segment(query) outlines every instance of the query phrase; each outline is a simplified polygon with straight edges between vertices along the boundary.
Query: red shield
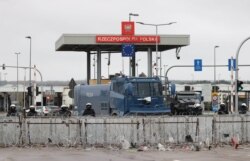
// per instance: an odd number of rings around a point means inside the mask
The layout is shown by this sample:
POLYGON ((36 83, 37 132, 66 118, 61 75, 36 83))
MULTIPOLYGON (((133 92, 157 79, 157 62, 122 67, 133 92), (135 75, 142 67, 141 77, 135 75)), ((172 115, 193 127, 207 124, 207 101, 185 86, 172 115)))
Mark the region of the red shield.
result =
POLYGON ((122 22, 122 35, 134 35, 134 22, 122 22))

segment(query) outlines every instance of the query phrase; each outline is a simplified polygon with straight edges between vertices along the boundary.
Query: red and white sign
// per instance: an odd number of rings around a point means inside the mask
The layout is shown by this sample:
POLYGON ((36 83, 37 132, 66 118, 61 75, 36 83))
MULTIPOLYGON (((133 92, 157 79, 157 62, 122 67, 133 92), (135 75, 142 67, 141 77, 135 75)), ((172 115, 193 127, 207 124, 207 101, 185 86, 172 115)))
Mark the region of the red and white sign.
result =
POLYGON ((122 30, 122 35, 134 35, 135 30, 134 26, 134 22, 129 21, 127 22, 122 22, 122 26, 121 24, 122 30))
POLYGON ((160 41, 160 36, 154 36, 150 35, 146 36, 134 36, 118 35, 114 36, 104 35, 97 35, 96 38, 96 43, 157 43, 155 42, 159 43, 160 41))

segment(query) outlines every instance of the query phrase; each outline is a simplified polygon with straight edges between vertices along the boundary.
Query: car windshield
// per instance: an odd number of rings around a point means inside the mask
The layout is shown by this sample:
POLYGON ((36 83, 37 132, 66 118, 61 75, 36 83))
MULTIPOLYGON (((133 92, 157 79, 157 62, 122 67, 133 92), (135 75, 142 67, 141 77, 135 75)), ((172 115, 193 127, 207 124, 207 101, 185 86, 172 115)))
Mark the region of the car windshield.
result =
POLYGON ((49 108, 55 110, 53 109, 58 109, 60 107, 56 106, 49 106, 49 108))
POLYGON ((38 106, 37 105, 36 110, 48 110, 49 108, 47 106, 38 106), (44 109, 42 108, 44 107, 44 109))
POLYGON ((36 110, 41 110, 42 108, 42 106, 38 106, 37 105, 36 110))

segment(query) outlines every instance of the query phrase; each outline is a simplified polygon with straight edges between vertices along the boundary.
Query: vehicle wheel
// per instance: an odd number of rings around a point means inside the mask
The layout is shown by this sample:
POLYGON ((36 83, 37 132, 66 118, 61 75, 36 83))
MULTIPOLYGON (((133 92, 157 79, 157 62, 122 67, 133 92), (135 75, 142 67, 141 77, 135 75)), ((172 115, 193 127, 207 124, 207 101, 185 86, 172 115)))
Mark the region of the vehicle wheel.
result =
POLYGON ((192 109, 188 109, 187 114, 190 115, 194 115, 194 111, 192 109))
POLYGON ((174 115, 178 115, 178 110, 176 108, 172 108, 174 109, 171 109, 171 113, 174 115))
POLYGON ((117 115, 117 113, 112 113, 111 116, 116 117, 117 115))

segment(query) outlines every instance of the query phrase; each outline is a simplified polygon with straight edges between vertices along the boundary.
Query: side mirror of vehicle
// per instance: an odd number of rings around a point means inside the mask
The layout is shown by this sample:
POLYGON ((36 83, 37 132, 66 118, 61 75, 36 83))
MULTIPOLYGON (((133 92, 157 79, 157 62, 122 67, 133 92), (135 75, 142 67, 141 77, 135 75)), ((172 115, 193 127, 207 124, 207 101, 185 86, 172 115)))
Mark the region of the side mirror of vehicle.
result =
POLYGON ((201 96, 201 101, 204 101, 204 96, 201 96))

